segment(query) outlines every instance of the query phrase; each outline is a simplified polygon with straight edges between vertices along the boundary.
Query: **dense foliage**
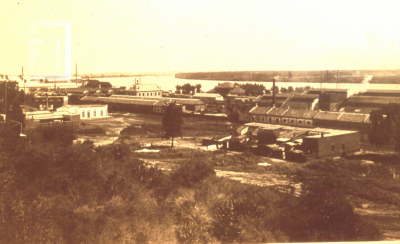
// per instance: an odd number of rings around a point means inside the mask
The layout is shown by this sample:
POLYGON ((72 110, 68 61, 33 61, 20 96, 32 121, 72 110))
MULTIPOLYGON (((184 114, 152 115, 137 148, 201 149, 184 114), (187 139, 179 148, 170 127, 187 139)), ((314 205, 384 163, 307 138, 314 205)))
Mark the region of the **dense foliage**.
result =
POLYGON ((30 132, 27 139, 14 144, 9 148, 0 148, 0 243, 232 243, 236 242, 247 243, 274 242, 375 240, 381 236, 375 228, 360 220, 343 194, 344 184, 339 176, 347 172, 345 167, 338 167, 339 171, 332 170, 328 163, 310 164, 309 171, 298 171, 298 181, 303 183, 303 193, 299 198, 292 193, 282 193, 271 188, 244 184, 216 177, 212 165, 221 160, 227 160, 226 164, 241 162, 252 165, 255 157, 246 153, 237 156, 225 157, 219 152, 212 153, 195 150, 180 151, 171 149, 166 150, 164 156, 183 158, 182 165, 172 172, 163 172, 137 157, 128 145, 118 144, 96 147, 89 141, 73 144, 72 130, 65 130, 61 134, 61 127, 43 127, 30 132), (209 154, 213 157, 203 161, 209 154))
POLYGON ((191 94, 200 93, 201 91, 201 84, 197 84, 194 86, 189 83, 187 83, 183 85, 178 85, 177 84, 175 93, 178 94, 191 94))

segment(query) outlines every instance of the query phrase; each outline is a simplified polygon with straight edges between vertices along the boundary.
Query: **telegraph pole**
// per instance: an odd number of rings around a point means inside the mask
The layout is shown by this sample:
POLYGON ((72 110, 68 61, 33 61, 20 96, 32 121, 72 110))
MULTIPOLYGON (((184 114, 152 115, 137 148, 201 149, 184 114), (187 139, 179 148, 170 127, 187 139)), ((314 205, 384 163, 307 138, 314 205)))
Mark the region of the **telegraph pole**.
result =
POLYGON ((5 103, 5 121, 7 118, 7 93, 8 85, 8 81, 6 78, 5 83, 5 101, 4 99, 5 103))
MULTIPOLYGON (((25 110, 24 108, 25 112, 25 116, 27 111, 26 96, 26 79, 24 79, 23 66, 22 68, 22 79, 24 83, 24 96, 25 110)), ((22 129, 21 130, 22 132, 22 129)))

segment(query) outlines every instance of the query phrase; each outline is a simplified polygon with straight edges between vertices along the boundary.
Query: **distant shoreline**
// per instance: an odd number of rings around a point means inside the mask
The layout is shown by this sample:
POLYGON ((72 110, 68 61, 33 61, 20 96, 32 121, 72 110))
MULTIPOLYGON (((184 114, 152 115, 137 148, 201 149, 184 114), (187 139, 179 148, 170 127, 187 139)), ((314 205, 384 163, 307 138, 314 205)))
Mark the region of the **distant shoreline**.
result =
POLYGON ((278 82, 283 83, 287 82, 296 83, 352 83, 354 84, 361 83, 368 78, 368 83, 379 84, 400 84, 400 70, 395 70, 393 71, 287 71, 283 72, 263 71, 253 71, 217 72, 204 72, 182 73, 177 73, 174 77, 178 79, 195 80, 209 80, 231 82, 265 82, 272 83, 274 78, 278 82))

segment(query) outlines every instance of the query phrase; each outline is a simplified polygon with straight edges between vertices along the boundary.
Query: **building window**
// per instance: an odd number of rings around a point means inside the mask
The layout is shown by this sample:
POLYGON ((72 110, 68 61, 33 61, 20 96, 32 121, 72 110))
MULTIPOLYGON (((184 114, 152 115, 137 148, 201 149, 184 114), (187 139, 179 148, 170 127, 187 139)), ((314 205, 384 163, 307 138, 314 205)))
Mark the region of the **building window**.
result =
POLYGON ((291 123, 295 123, 295 122, 292 118, 291 123))
POLYGON ((85 116, 85 112, 83 110, 82 112, 82 118, 86 117, 85 116))
POLYGON ((308 124, 306 125, 310 125, 310 121, 305 122, 308 124))
POLYGON ((302 121, 298 121, 298 124, 302 124, 302 121))
POLYGON ((149 96, 149 93, 145 94, 148 96, 149 96))
POLYGON ((93 117, 96 117, 96 110, 94 110, 93 113, 93 117))
POLYGON ((269 122, 272 122, 272 118, 270 116, 269 118, 269 122))
POLYGON ((333 143, 331 146, 332 151, 335 151, 335 145, 333 143))
POLYGON ((90 111, 87 111, 87 118, 90 118, 90 111))
POLYGON ((100 110, 100 116, 103 116, 103 110, 100 110))
POLYGON ((345 143, 342 143, 342 150, 345 150, 345 143))
POLYGON ((139 96, 141 96, 141 93, 139 93, 139 96))
POLYGON ((280 122, 279 118, 276 118, 276 123, 279 123, 280 122))

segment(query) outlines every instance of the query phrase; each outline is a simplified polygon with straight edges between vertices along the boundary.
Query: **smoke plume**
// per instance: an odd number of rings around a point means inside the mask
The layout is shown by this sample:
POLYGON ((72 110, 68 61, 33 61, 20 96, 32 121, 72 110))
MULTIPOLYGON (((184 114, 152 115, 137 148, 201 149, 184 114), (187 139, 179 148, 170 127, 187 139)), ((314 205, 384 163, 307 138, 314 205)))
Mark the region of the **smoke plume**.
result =
POLYGON ((361 83, 356 85, 358 87, 352 88, 348 91, 348 96, 346 97, 349 97, 362 92, 366 92, 368 90, 371 79, 372 81, 373 76, 371 75, 365 75, 365 76, 362 82, 361 83))

